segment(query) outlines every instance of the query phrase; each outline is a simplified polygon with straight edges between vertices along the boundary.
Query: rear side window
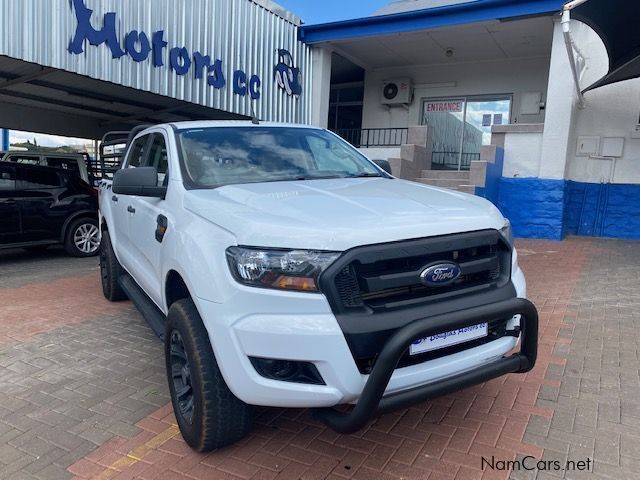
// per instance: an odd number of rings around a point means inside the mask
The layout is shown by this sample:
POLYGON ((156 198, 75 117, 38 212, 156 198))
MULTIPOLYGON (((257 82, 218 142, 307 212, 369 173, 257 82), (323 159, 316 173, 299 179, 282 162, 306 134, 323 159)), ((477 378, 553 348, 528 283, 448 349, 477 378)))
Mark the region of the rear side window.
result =
POLYGON ((56 188, 62 186, 61 176, 57 172, 46 169, 33 169, 29 168, 21 169, 19 167, 17 174, 17 188, 20 190, 26 190, 41 189, 56 188))
POLYGON ((52 157, 46 157, 42 164, 44 166, 58 168, 71 171, 77 174, 80 174, 80 170, 77 159, 70 158, 52 157))
POLYGON ((127 163, 127 168, 133 167, 136 168, 142 166, 145 157, 146 151, 146 145, 150 136, 146 135, 141 137, 134 141, 131 147, 127 163))
POLYGON ((15 173, 13 168, 5 167, 0 167, 0 191, 11 191, 15 190, 15 173))

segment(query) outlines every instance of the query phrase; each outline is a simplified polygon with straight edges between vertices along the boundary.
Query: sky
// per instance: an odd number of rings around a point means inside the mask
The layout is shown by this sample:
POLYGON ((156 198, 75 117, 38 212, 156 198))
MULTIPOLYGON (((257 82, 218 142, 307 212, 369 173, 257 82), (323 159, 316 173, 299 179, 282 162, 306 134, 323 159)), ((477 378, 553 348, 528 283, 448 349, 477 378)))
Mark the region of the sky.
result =
POLYGON ((389 3, 391 0, 301 0, 276 0, 276 2, 294 13, 303 19, 306 24, 322 23, 357 18, 365 17, 389 3))
POLYGON ((35 137, 39 146, 56 147, 70 145, 82 145, 90 142, 90 141, 82 139, 57 136, 54 135, 40 134, 11 130, 10 135, 10 144, 23 143, 28 140, 32 142, 35 137))

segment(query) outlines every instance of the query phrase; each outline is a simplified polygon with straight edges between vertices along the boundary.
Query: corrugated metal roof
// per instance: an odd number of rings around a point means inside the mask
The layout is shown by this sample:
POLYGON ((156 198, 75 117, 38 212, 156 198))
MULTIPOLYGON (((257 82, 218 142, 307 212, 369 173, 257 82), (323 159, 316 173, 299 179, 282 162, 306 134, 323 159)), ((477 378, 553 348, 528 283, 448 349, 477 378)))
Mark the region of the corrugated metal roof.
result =
MULTIPOLYGON (((71 0, 0 0, 0 54, 34 64, 52 68, 202 106, 249 116, 253 113, 266 120, 310 123, 312 91, 312 50, 297 40, 297 27, 285 13, 273 13, 276 6, 265 0, 111 0, 84 0, 87 7, 95 10, 91 21, 95 27, 101 26, 104 13, 116 11, 118 39, 122 47, 126 33, 133 31, 144 32, 150 37, 156 31, 163 30, 168 46, 164 53, 164 67, 154 67, 150 58, 140 63, 135 62, 129 55, 114 59, 107 45, 92 46, 85 42, 83 54, 72 54, 67 50, 78 24, 71 0), (173 47, 186 47, 190 54, 198 52, 224 61, 225 88, 217 89, 208 85, 206 79, 194 78, 194 66, 187 75, 179 76, 168 67, 169 50, 173 47), (285 49, 291 52, 294 64, 302 70, 303 93, 300 97, 289 95, 276 84, 273 67, 279 62, 278 49, 285 49), (248 76, 257 75, 261 78, 261 99, 252 101, 250 97, 234 94, 232 86, 235 70, 243 70, 248 76)), ((29 70, 25 65, 13 65, 21 71, 4 73, 26 74, 29 70)))

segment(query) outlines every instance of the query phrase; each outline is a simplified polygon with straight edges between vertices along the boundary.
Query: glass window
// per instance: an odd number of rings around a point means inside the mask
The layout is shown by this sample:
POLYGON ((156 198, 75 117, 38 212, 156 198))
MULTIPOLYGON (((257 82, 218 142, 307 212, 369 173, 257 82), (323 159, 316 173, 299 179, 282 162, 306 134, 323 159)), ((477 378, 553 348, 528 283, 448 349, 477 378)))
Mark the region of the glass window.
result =
POLYGON ((58 173, 53 170, 36 168, 18 168, 17 177, 17 186, 19 190, 43 189, 56 188, 62 185, 61 179, 58 173))
POLYGON ((73 158, 55 157, 46 157, 40 165, 69 170, 77 174, 80 174, 80 168, 77 159, 73 158))
POLYGON ((425 100, 423 104, 423 123, 432 127, 433 131, 433 142, 432 165, 433 169, 469 170, 472 161, 479 160, 482 146, 490 144, 492 126, 498 124, 509 123, 511 101, 511 97, 492 98, 484 97, 464 97, 460 98, 438 99, 425 100))
POLYGON ((149 154, 146 166, 152 166, 156 168, 158 172, 158 186, 162 186, 166 184, 168 169, 168 162, 167 149, 165 139, 162 134, 157 133, 153 135, 153 139, 149 150, 149 154))
POLYGON ((146 136, 141 137, 134 141, 131 147, 127 162, 127 168, 135 168, 141 166, 143 162, 145 154, 145 149, 149 136, 145 135, 146 136))
POLYGON ((15 190, 15 173, 13 168, 5 167, 0 167, 0 191, 11 191, 15 190))
POLYGON ((196 188, 216 188, 224 185, 276 181, 310 180, 367 176, 383 176, 377 168, 356 150, 344 141, 325 131, 305 128, 261 127, 217 127, 202 129, 190 129, 179 132, 180 146, 186 181, 196 188))
POLYGON ((40 165, 40 157, 36 155, 36 156, 25 155, 21 154, 12 154, 7 157, 7 160, 16 163, 31 165, 40 165))

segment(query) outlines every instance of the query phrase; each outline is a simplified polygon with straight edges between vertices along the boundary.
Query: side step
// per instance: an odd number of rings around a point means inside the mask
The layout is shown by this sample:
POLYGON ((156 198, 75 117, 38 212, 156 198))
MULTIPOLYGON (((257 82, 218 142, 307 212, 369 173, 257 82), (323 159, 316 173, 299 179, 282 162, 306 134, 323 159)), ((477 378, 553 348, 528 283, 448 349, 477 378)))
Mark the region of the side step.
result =
POLYGON ((130 275, 125 273, 119 279, 119 284, 144 318, 156 335, 164 341, 166 317, 154 303, 150 299, 130 275))

